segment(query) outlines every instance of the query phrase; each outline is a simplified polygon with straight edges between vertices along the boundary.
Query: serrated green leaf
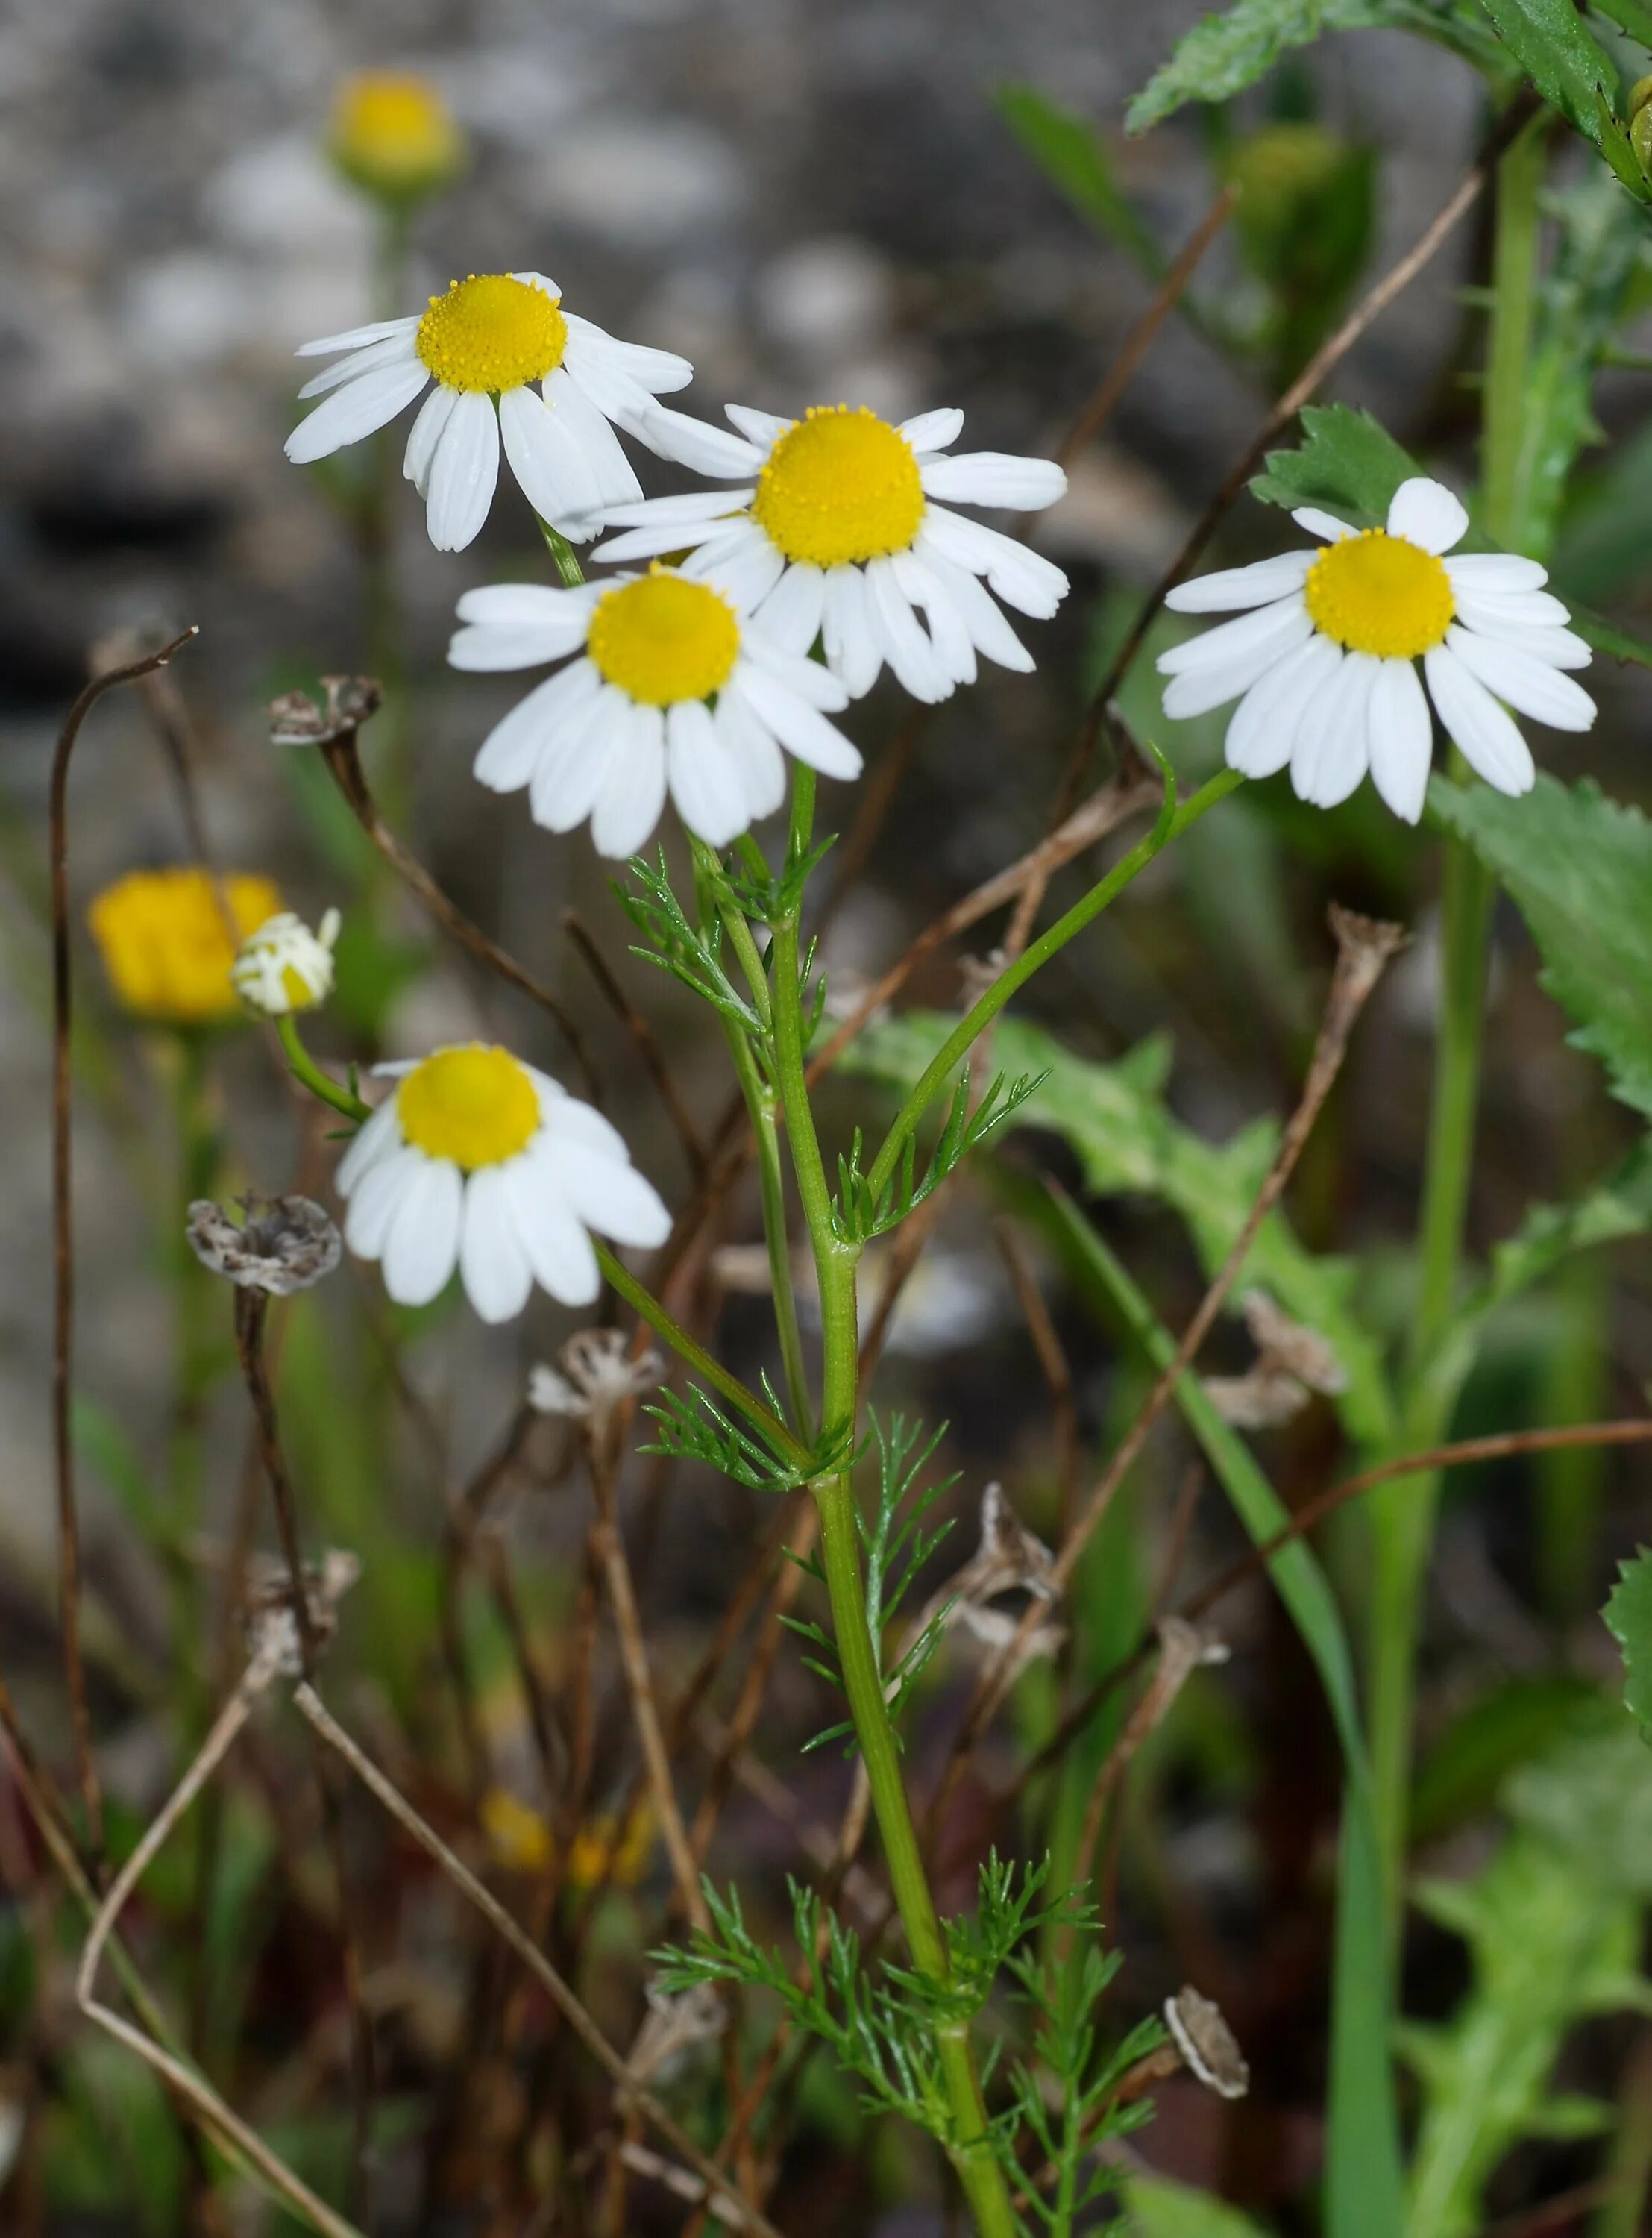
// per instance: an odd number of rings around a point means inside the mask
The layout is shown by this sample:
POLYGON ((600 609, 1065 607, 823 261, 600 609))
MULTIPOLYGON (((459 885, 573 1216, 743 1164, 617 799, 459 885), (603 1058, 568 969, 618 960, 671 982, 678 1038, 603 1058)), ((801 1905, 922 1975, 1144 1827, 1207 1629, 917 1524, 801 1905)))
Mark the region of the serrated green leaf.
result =
POLYGON ((1312 505, 1331 510, 1360 526, 1379 526, 1385 520, 1390 502, 1400 484, 1420 471, 1410 454, 1367 413, 1340 405, 1305 407, 1299 418, 1305 439, 1297 447, 1268 453, 1263 472, 1252 479, 1249 488, 1259 500, 1290 509, 1312 505))
POLYGON ((1647 4, 1647 0, 1589 0, 1593 11, 1608 18, 1645 46, 1652 49, 1652 5, 1647 4))
POLYGON ((1652 1741, 1652 1550, 1642 1547, 1633 1559, 1620 1565, 1619 1579, 1603 1611, 1603 1620, 1622 1650, 1625 1672, 1624 1704, 1639 1722, 1646 1737, 1652 1741))
POLYGON ((1572 0, 1479 0, 1514 60, 1543 98, 1596 145, 1603 144, 1599 97, 1603 95, 1608 104, 1616 99, 1620 83, 1617 68, 1584 25, 1572 0))
POLYGON ((1575 1886, 1596 1888, 1642 1903, 1652 1897, 1652 1785, 1639 1733, 1612 1702, 1599 1698, 1579 1713, 1572 1730, 1556 1748, 1516 1771, 1503 1788, 1503 1804, 1521 1824, 1537 1833, 1567 1860, 1575 1886))
POLYGON ((1483 785, 1463 788, 1437 776, 1430 786, 1430 808, 1438 821, 1457 834, 1498 877, 1520 907, 1543 958, 1542 984, 1575 1023, 1570 1043, 1602 1061, 1613 1094, 1641 1112, 1652 1116, 1652 828, 1638 810, 1615 803, 1588 779, 1570 787, 1540 774, 1534 795, 1515 801, 1483 785))
MULTIPOLYGON (((1224 1144, 1212 1144, 1173 1117, 1164 1102, 1171 1052, 1167 1041, 1153 1036, 1113 1064, 1077 1058, 1040 1027, 1005 1018, 996 1027, 995 1056, 1008 1068, 1043 1076, 1039 1088, 1006 1123, 1015 1128, 1045 1128, 1061 1135, 1081 1160, 1086 1187, 1098 1195, 1147 1195, 1166 1203, 1185 1220, 1207 1272, 1219 1266, 1247 1215, 1278 1145, 1273 1122, 1255 1121, 1224 1144)), ((1279 1213, 1263 1224, 1235 1294, 1248 1283, 1265 1288, 1291 1317, 1313 1328, 1333 1347, 1349 1381, 1336 1403, 1351 1434, 1364 1443, 1382 1444, 1391 1433, 1391 1404, 1379 1350, 1352 1310, 1357 1271, 1351 1261, 1308 1253, 1279 1213)), ((903 1091, 910 1089, 956 1021, 932 1013, 911 1012, 871 1025, 844 1054, 843 1067, 875 1075, 903 1091)))
POLYGON ((1493 1248, 1490 1275, 1465 1302, 1459 1318, 1481 1316, 1540 1280, 1575 1252, 1652 1230, 1652 1137, 1642 1138, 1608 1181, 1568 1206, 1535 1205, 1529 1209, 1518 1230, 1493 1248))

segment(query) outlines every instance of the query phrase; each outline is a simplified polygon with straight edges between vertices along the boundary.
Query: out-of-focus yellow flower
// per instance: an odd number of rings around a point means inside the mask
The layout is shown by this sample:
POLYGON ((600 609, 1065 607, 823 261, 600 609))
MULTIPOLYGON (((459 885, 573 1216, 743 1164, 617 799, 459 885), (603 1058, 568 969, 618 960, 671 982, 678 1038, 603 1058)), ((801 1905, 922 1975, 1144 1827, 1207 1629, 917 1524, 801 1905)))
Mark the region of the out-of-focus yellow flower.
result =
POLYGON ((231 973, 240 942, 281 910, 281 896, 274 883, 260 876, 235 875, 222 879, 221 894, 209 873, 195 866, 129 873, 96 897, 87 917, 116 995, 125 1008, 142 1017, 182 1025, 204 1025, 241 1015, 231 973), (224 919, 226 910, 236 930, 235 938, 224 919))
POLYGON ((456 175, 465 158, 465 142, 437 86, 416 73, 366 72, 348 77, 337 91, 327 141, 334 161, 348 179, 369 193, 396 202, 417 200, 435 191, 456 175))
MULTIPOLYGON (((622 1830, 613 1814, 599 1813, 577 1832, 566 1858, 565 1885, 585 1890, 603 1881, 611 1885, 633 1887, 644 1877, 652 1851, 655 1829, 651 1812, 644 1804, 633 1811, 622 1830)), ((507 1870, 534 1877, 549 1871, 555 1854, 554 1838, 544 1818, 508 1790, 496 1785, 486 1791, 480 1807, 481 1826, 496 1861, 507 1870)))

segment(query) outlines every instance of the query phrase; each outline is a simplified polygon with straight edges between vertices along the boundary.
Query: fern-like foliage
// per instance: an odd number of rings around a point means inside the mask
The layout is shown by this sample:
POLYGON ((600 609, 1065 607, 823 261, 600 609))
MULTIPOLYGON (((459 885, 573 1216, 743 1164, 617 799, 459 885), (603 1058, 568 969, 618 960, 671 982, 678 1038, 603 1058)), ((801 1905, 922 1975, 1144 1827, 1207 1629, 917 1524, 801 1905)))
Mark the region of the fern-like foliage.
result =
MULTIPOLYGON (((726 1415, 702 1389, 691 1385, 686 1398, 667 1388, 644 1410, 659 1424, 658 1441, 641 1451, 706 1464, 733 1481, 753 1491, 781 1495, 822 1478, 842 1473, 853 1460, 848 1431, 823 1435, 804 1460, 790 1455, 755 1430, 749 1430, 726 1415)), ((765 1372, 762 1392, 775 1417, 783 1420, 783 1409, 765 1372)))
POLYGON ((675 895, 662 849, 653 865, 639 856, 628 865, 640 891, 634 891, 614 881, 612 891, 649 945, 633 947, 632 953, 667 971, 753 1041, 762 1038, 763 1028, 757 1012, 728 977, 722 963, 723 928, 715 916, 703 926, 691 922, 675 895))
POLYGON ((920 1175, 915 1140, 909 1136, 896 1171, 875 1190, 863 1168, 864 1147, 861 1131, 856 1129, 848 1158, 839 1157, 839 1190, 833 1207, 834 1228, 842 1241, 860 1246, 895 1228, 1041 1086, 1045 1075, 1021 1076, 1007 1087, 1002 1075, 995 1078, 976 1109, 970 1111, 968 1067, 960 1074, 942 1131, 920 1175))

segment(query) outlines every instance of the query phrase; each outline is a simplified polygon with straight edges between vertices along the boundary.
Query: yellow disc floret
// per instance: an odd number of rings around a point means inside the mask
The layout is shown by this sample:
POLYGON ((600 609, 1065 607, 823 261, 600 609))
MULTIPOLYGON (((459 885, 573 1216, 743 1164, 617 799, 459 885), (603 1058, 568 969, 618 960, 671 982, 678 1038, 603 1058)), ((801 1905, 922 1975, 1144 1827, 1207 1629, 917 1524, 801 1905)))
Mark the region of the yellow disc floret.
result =
POLYGON ((1373 528, 1325 548, 1311 568, 1304 588, 1308 612, 1318 631, 1348 649, 1384 659, 1414 659, 1443 641, 1456 612, 1450 579, 1442 560, 1407 540, 1373 528))
POLYGON ((328 142, 333 158, 347 177, 370 192, 395 201, 428 194, 456 174, 464 156, 464 142, 438 88, 425 77, 406 72, 363 72, 345 80, 334 104, 328 142))
POLYGON ((416 348, 420 360, 442 385, 453 390, 498 394, 541 380, 562 363, 568 332, 558 300, 537 286, 506 275, 473 275, 452 282, 446 295, 433 296, 417 329, 416 348))
POLYGON ((89 910, 89 924, 116 996, 127 1010, 148 1018, 181 1025, 209 1024, 236 1015, 240 1008, 230 975, 241 942, 281 910, 281 896, 271 881, 256 876, 232 876, 218 884, 200 867, 131 872, 98 895, 89 910))
POLYGON ((735 614, 726 600, 710 586, 657 566, 645 576, 609 592, 597 604, 589 628, 586 652, 604 678, 638 703, 663 707, 677 702, 706 699, 726 684, 739 653, 740 634, 735 614))
POLYGON ((751 513, 786 559, 824 566, 865 561, 910 546, 924 516, 925 502, 916 459, 901 432, 867 409, 841 406, 814 408, 777 440, 760 473, 751 513))
POLYGON ((433 1158, 451 1160, 467 1172, 506 1161, 523 1150, 540 1127, 541 1111, 538 1092, 525 1066, 501 1048, 474 1043, 441 1049, 423 1061, 402 1080, 397 1097, 401 1133, 407 1141, 433 1158))

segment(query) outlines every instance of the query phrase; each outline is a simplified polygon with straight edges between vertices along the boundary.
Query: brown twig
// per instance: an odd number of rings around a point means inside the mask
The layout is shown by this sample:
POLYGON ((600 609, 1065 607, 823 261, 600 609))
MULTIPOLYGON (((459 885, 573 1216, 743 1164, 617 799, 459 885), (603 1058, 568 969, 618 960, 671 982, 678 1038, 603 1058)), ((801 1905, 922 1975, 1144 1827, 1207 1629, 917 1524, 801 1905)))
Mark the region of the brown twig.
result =
POLYGON ((573 2033, 618 2088, 624 2102, 636 2106, 665 2141, 710 2187, 720 2214, 736 2225, 758 2233, 758 2238, 780 2238, 780 2234, 752 2202, 733 2195, 727 2175, 700 2149, 646 2088, 639 2085, 622 2056, 611 2045, 566 1982, 512 1918, 327 1712, 312 1686, 301 1682, 293 1698, 303 1715, 388 1811, 500 1936, 542 1986, 573 2033))
POLYGON ((992 1222, 994 1237, 1005 1266, 1043 1375, 1053 1411, 1059 1498, 1057 1538, 1066 1538, 1077 1496, 1081 1451, 1072 1371, 1021 1241, 1009 1221, 1001 1217, 992 1222))
POLYGON ((578 912, 571 908, 562 911, 561 925, 605 998, 631 1038, 681 1143, 695 1181, 704 1181, 709 1167, 709 1153, 661 1050, 652 1028, 631 1002, 578 912))
POLYGON ((69 920, 67 786, 70 758, 85 717, 105 692, 160 669, 199 632, 193 625, 160 649, 93 677, 75 700, 56 740, 50 780, 50 845, 53 973, 52 1192, 54 1247, 53 1421, 59 1545, 60 1609, 76 1776, 87 1819, 88 1839, 94 1862, 102 1858, 103 1835, 101 1790, 91 1746, 91 1729, 80 1634, 81 1558, 72 1434, 74 1300, 71 1123, 71 963, 69 920))
POLYGON ((823 936, 836 917, 872 851, 920 740, 935 711, 933 706, 917 703, 909 711, 871 767, 865 783, 859 790, 855 814, 834 855, 834 878, 813 927, 817 937, 823 936))

